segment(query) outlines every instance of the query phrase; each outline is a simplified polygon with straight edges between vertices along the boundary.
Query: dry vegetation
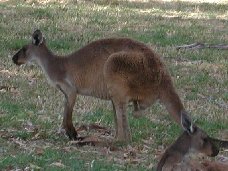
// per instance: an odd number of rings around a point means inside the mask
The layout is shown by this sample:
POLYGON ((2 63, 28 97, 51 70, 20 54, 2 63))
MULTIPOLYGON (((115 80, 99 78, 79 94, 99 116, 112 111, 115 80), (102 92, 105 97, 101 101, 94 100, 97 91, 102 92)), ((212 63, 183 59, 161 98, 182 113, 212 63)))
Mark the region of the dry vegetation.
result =
MULTIPOLYGON (((212 44, 228 44, 228 11, 227 13, 228 3, 224 1, 213 3, 198 3, 190 1, 124 1, 111 1, 103 0, 93 1, 53 0, 28 0, 24 1, 14 0, 0 0, 0 130, 0 170, 14 170, 18 169, 25 170, 100 170, 151 170, 156 163, 160 154, 180 133, 180 129, 169 116, 162 106, 156 104, 146 111, 146 115, 138 120, 131 117, 131 108, 129 108, 130 121, 133 137, 133 141, 130 145, 120 146, 119 150, 111 151, 107 148, 101 147, 77 147, 70 143, 66 137, 58 131, 62 118, 61 114, 63 110, 63 97, 61 93, 49 86, 41 70, 35 65, 27 65, 19 68, 12 63, 11 57, 17 50, 30 40, 31 33, 38 28, 44 32, 49 48, 59 54, 69 53, 94 40, 106 37, 118 37, 122 36, 134 38, 149 45, 163 57, 173 77, 176 86, 186 108, 191 114, 196 123, 213 136, 228 139, 228 67, 227 50, 203 49, 197 50, 176 50, 175 46, 197 42, 212 44)), ((89 97, 79 97, 74 112, 74 121, 76 125, 83 124, 95 123, 108 127, 111 131, 111 135, 101 135, 112 138, 113 128, 112 110, 110 102, 100 100, 89 97)), ((228 157, 227 151, 222 151, 219 155, 228 157)), ((102 132, 91 131, 90 134, 102 134, 102 132)), ((82 135, 88 132, 81 132, 82 135)))

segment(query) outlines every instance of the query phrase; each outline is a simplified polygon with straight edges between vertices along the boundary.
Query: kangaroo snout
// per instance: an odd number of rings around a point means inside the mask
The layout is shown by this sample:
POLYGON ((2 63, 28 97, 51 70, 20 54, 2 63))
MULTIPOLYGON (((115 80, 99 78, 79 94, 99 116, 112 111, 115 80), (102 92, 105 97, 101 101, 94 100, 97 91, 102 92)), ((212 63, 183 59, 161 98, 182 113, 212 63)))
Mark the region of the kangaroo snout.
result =
POLYGON ((219 151, 219 147, 217 147, 217 146, 212 140, 211 143, 212 146, 211 148, 212 150, 212 152, 210 156, 210 157, 214 157, 218 155, 219 151))
POLYGON ((15 54, 12 58, 13 62, 17 65, 19 65, 18 60, 18 54, 15 54))
POLYGON ((20 51, 18 51, 12 58, 13 62, 17 65, 19 66, 20 65, 24 63, 22 62, 20 62, 19 58, 20 54, 19 56, 20 51))
POLYGON ((21 65, 25 63, 25 59, 26 59, 24 51, 24 48, 20 49, 12 58, 13 62, 17 65, 21 65))
POLYGON ((210 157, 214 157, 218 155, 219 151, 220 150, 216 147, 213 147, 212 150, 212 155, 211 153, 210 157))

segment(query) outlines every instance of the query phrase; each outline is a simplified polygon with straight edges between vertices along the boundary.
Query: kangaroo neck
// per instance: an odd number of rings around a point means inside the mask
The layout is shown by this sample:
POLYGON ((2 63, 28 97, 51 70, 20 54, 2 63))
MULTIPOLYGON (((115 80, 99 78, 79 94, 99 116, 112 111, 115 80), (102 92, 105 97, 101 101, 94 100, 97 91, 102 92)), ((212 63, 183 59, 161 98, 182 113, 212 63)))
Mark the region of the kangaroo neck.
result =
POLYGON ((57 57, 44 45, 43 44, 44 48, 43 46, 42 51, 39 51, 37 55, 35 54, 36 57, 35 58, 36 63, 46 72, 50 66, 56 63, 56 61, 55 63, 57 57))
POLYGON ((191 147, 191 138, 185 130, 182 134, 177 140, 171 148, 172 148, 176 151, 179 151, 180 155, 181 153, 183 157, 184 156, 190 151, 191 147))

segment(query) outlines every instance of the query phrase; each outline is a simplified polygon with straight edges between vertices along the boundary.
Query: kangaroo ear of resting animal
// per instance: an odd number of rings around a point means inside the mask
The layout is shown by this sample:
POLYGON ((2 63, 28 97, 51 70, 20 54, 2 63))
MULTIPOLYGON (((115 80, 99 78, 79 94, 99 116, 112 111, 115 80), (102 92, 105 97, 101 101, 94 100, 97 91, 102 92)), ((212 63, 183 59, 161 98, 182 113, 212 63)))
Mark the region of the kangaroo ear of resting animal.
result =
POLYGON ((205 131, 193 124, 189 116, 184 112, 182 112, 181 115, 181 124, 184 130, 185 130, 170 147, 166 149, 166 150, 162 156, 157 166, 157 171, 173 171, 182 170, 184 169, 179 169, 179 165, 184 164, 185 164, 186 160, 184 160, 186 155, 192 152, 199 153, 201 153, 209 157, 215 157, 219 152, 219 148, 221 147, 225 147, 227 142, 222 140, 215 139, 210 137, 205 131))
POLYGON ((196 127, 192 122, 190 118, 186 112, 184 111, 182 111, 181 114, 181 124, 184 130, 188 132, 188 134, 192 134, 196 131, 196 127))
POLYGON ((32 43, 37 46, 41 45, 43 42, 44 38, 40 30, 36 30, 32 35, 32 43))

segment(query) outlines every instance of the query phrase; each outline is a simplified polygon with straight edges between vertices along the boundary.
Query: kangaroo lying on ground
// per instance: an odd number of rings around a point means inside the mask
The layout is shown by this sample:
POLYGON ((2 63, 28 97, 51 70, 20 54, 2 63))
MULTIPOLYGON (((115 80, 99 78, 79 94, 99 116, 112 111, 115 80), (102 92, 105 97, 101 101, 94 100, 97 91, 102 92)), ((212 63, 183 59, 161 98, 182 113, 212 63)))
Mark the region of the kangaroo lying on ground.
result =
POLYGON ((205 161, 202 163, 203 169, 203 171, 228 171, 228 163, 224 163, 211 161, 205 161))
MULTIPOLYGON (((227 148, 228 146, 228 142, 216 139, 210 137, 201 129, 192 124, 191 120, 189 119, 187 115, 182 115, 182 125, 185 130, 179 137, 165 152, 159 162, 156 171, 204 171, 202 170, 209 171, 204 167, 197 162, 193 163, 189 162, 191 163, 184 162, 185 157, 191 152, 197 152, 202 153, 208 156, 212 157, 216 156, 219 152, 219 147, 227 148)), ((209 166, 206 168, 210 168, 213 166, 209 166)))
POLYGON ((128 123, 128 118, 126 112, 127 104, 133 101, 135 113, 148 107, 157 100, 164 104, 170 114, 172 115, 176 122, 180 124, 181 112, 184 113, 184 108, 180 99, 174 87, 169 73, 159 56, 152 51, 149 47, 142 43, 126 38, 118 38, 102 39, 88 44, 77 51, 69 55, 63 57, 55 55, 47 48, 45 40, 40 30, 36 30, 32 36, 32 43, 26 45, 15 54, 12 59, 15 64, 20 65, 34 60, 41 67, 50 83, 64 94, 66 99, 62 125, 70 139, 77 139, 78 137, 72 122, 72 113, 77 94, 91 96, 112 101, 113 107, 115 113, 114 118, 116 133, 116 140, 127 142, 131 140, 130 129, 128 123))

